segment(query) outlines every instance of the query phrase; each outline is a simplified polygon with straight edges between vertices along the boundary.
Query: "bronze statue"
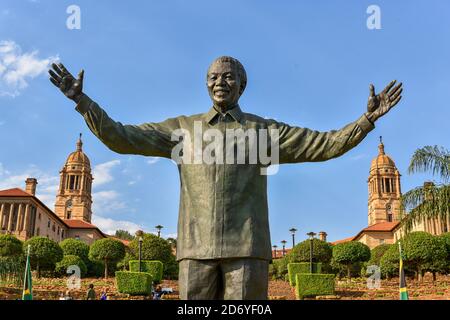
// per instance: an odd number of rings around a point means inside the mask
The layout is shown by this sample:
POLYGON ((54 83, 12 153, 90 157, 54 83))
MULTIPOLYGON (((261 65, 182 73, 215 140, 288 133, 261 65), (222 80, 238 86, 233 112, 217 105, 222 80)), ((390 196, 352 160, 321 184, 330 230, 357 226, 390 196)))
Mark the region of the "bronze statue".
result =
MULTIPOLYGON (((238 164, 201 162, 194 164, 178 163, 181 185, 181 195, 178 226, 177 259, 180 263, 179 286, 181 299, 267 299, 268 289, 268 265, 272 258, 268 218, 267 193, 267 177, 261 174, 261 168, 267 164, 255 163, 238 164)), ((367 110, 360 118, 337 131, 321 132, 289 125, 243 112, 237 102, 245 89, 247 81, 245 69, 239 61, 231 57, 220 57, 213 62, 207 71, 207 86, 213 105, 209 111, 203 114, 173 118, 159 123, 145 123, 141 125, 124 125, 111 119, 103 109, 83 92, 83 69, 75 79, 62 64, 54 65, 50 71, 51 81, 69 98, 77 103, 76 110, 82 114, 90 130, 110 149, 122 154, 135 154, 171 158, 178 141, 173 140, 173 132, 182 129, 188 133, 193 133, 196 124, 223 134, 228 130, 270 129, 278 131, 278 142, 279 164, 324 161, 340 156, 357 145, 374 127, 374 122, 397 104, 401 100, 402 86, 393 81, 380 93, 376 95, 374 86, 370 84, 370 93, 367 110)))

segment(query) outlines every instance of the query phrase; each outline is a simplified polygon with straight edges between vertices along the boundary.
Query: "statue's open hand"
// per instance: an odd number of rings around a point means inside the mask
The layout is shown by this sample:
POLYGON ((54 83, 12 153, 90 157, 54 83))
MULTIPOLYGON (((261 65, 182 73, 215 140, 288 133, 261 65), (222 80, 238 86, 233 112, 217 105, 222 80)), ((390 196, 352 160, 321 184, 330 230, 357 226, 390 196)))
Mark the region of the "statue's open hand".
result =
POLYGON ((368 110, 367 115, 370 121, 375 122, 379 118, 385 114, 398 103, 401 99, 401 95, 403 88, 401 83, 394 87, 396 80, 392 80, 386 87, 382 92, 377 95, 375 93, 375 89, 373 84, 370 85, 370 94, 368 102, 368 110))
POLYGON ((79 74, 77 79, 66 69, 62 63, 58 63, 57 66, 54 62, 52 65, 52 69, 49 70, 50 77, 50 81, 63 92, 65 96, 74 101, 78 103, 82 95, 83 83, 84 74, 84 70, 81 70, 79 74))

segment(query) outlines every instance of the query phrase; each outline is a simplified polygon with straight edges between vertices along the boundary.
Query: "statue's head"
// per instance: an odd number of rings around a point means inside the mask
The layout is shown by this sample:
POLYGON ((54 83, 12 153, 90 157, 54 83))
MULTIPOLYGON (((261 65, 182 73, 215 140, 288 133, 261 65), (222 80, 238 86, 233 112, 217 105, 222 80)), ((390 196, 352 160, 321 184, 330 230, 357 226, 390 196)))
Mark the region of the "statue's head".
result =
POLYGON ((226 56, 217 58, 208 68, 207 79, 207 85, 209 94, 215 106, 222 108, 226 108, 237 103, 240 97, 244 91, 247 83, 247 76, 244 67, 237 59, 226 56))

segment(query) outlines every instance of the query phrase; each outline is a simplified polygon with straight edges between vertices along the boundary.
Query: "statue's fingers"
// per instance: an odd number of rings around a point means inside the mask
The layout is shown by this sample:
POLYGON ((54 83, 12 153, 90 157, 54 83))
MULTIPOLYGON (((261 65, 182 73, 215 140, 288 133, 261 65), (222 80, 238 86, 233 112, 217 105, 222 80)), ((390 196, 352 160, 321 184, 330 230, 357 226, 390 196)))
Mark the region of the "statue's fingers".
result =
POLYGON ((84 69, 81 69, 81 70, 78 75, 78 80, 82 82, 83 82, 84 78, 84 69))
POLYGON ((63 77, 65 74, 64 73, 57 64, 53 63, 52 64, 52 68, 54 71, 55 72, 61 77, 63 77))
POLYGON ((401 87, 399 90, 397 90, 394 94, 390 95, 390 99, 391 101, 395 101, 396 98, 400 96, 403 90, 401 87))
POLYGON ((50 75, 55 81, 60 82, 62 81, 61 77, 54 72, 53 70, 50 70, 48 71, 50 75))
POLYGON ((52 77, 49 78, 52 83, 57 87, 59 88, 60 86, 60 82, 59 82, 52 77))
POLYGON ((389 95, 391 96, 398 92, 400 90, 402 90, 402 83, 399 84, 390 90, 389 95))
POLYGON ((395 85, 396 81, 397 80, 394 80, 392 81, 385 87, 384 92, 387 92, 395 85))
POLYGON ((71 74, 65 67, 62 63, 58 63, 58 66, 60 69, 64 74, 65 75, 69 75, 73 76, 71 74))
POLYGON ((398 96, 395 100, 390 103, 390 107, 389 109, 393 108, 396 104, 399 104, 397 103, 401 100, 402 96, 400 96, 402 95, 398 96))
POLYGON ((370 96, 373 97, 375 96, 375 89, 373 84, 370 84, 369 88, 370 92, 370 96))

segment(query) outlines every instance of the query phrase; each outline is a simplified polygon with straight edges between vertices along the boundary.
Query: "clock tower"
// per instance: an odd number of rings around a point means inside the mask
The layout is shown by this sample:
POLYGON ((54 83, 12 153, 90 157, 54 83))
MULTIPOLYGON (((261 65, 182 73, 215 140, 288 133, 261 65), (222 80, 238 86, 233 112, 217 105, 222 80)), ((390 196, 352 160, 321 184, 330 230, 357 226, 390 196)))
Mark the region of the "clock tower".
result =
POLYGON ((401 200, 401 195, 400 174, 393 160, 387 155, 385 153, 384 145, 380 136, 380 142, 378 156, 372 160, 368 182, 368 189, 369 193, 368 204, 368 225, 370 226, 382 222, 394 222, 400 220, 401 200))
POLYGON ((68 157, 65 164, 60 172, 60 182, 55 205, 55 212, 61 219, 70 220, 80 220, 91 223, 91 219, 92 213, 91 209, 92 201, 91 191, 93 178, 92 178, 90 162, 88 158, 82 149, 83 144, 80 133, 80 137, 76 145, 76 151, 72 152, 68 157))

